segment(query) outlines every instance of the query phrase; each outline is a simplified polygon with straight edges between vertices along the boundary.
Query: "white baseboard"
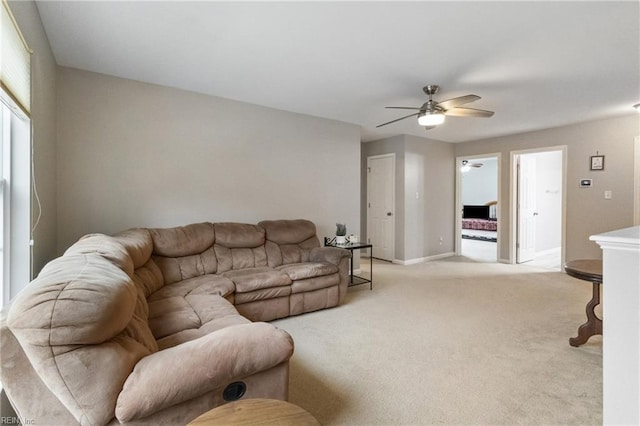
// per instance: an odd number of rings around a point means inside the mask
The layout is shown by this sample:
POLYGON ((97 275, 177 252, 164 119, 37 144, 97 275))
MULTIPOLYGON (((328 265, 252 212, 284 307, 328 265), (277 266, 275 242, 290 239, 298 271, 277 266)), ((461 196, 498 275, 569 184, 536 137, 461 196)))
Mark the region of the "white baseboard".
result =
POLYGON ((421 258, 406 260, 393 259, 392 263, 399 264, 404 266, 436 260, 453 256, 456 254, 452 252, 447 252, 449 253, 444 253, 436 255, 421 258))
POLYGON ((536 258, 538 256, 550 255, 555 254, 560 254, 561 252, 561 247, 557 247, 555 248, 549 249, 537 252, 535 254, 536 258))
MULTIPOLYGON (((550 250, 545 250, 540 252, 536 252, 535 255, 536 257, 544 255, 556 254, 560 254, 561 252, 561 247, 557 247, 559 248, 548 249, 550 250)), ((498 259, 498 263, 511 264, 515 264, 515 262, 513 262, 509 259, 498 259)))

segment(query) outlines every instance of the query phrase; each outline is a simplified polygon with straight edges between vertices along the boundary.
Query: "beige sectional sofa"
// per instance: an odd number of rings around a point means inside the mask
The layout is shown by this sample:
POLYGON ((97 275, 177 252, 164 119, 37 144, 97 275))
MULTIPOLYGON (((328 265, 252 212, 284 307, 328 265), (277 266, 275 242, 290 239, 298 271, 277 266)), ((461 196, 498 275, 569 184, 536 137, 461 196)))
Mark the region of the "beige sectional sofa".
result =
POLYGON ((1 382, 19 417, 34 424, 184 424, 211 408, 231 400, 255 397, 288 399, 288 362, 293 353, 293 341, 287 333, 264 321, 335 306, 343 300, 347 289, 348 251, 320 246, 314 223, 304 220, 261 221, 258 225, 234 223, 202 223, 167 229, 134 228, 113 236, 94 234, 83 237, 59 258, 51 261, 2 313, 0 335, 2 350, 1 382))

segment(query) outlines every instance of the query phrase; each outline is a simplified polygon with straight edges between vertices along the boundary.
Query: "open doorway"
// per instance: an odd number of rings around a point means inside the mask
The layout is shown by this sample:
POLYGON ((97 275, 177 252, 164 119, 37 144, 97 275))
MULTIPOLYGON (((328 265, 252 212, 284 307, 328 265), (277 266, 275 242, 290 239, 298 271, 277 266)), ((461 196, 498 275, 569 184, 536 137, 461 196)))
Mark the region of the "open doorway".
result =
POLYGON ((512 152, 513 169, 512 179, 514 193, 512 197, 514 204, 512 222, 515 228, 513 245, 515 262, 519 264, 524 263, 556 270, 560 270, 563 262, 565 191, 565 147, 555 147, 537 150, 512 152))
POLYGON ((488 154, 483 156, 469 157, 461 157, 457 159, 457 174, 458 178, 456 220, 456 254, 481 262, 494 262, 498 261, 499 229, 499 180, 500 154, 488 154))

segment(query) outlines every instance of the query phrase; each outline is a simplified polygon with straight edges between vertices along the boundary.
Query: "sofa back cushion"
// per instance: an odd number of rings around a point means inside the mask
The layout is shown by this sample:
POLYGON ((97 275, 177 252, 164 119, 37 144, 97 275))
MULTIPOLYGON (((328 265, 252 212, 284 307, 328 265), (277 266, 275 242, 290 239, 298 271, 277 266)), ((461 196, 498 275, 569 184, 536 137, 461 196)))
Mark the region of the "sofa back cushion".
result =
POLYGON ((256 225, 240 223, 214 223, 216 238, 214 247, 218 262, 218 274, 231 270, 267 266, 267 258, 265 248, 265 233, 264 229, 256 225))
POLYGON ((132 278, 137 287, 141 289, 146 298, 160 289, 164 286, 164 278, 160 269, 152 257, 144 265, 136 269, 132 278))
POLYGON ((140 268, 147 263, 151 256, 153 251, 153 242, 149 230, 145 228, 133 228, 121 232, 113 236, 127 251, 133 263, 134 269, 140 268))
POLYGON ((295 220, 281 220, 263 221, 258 224, 265 229, 267 242, 266 246, 268 261, 268 265, 272 267, 295 263, 305 262, 309 261, 309 254, 312 249, 320 246, 316 233, 316 228, 314 223, 310 221, 302 219, 295 220))
POLYGON ((153 252, 152 259, 163 275, 165 285, 206 274, 217 273, 218 262, 213 247, 216 237, 212 223, 198 223, 181 227, 149 229, 153 244, 153 252))
POLYGON ((133 262, 134 270, 132 278, 137 287, 141 289, 146 299, 153 293, 160 289, 164 284, 164 279, 161 271, 151 257, 153 252, 153 241, 151 235, 150 230, 145 228, 134 228, 116 234, 114 237, 127 251, 133 262))
POLYGON ((81 424, 105 424, 113 417, 117 398, 127 377, 141 358, 158 349, 146 321, 137 314, 139 292, 128 274, 110 260, 113 254, 104 257, 98 253, 79 254, 77 245, 69 254, 54 260, 44 267, 37 278, 18 294, 9 311, 7 322, 41 379, 81 424))

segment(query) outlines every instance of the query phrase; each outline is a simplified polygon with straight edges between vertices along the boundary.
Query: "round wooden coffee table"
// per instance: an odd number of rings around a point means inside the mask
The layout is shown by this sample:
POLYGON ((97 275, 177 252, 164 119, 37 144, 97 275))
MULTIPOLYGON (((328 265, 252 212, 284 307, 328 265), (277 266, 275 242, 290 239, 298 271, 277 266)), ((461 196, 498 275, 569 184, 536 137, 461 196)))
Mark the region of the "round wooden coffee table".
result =
POLYGON ((270 399, 256 399, 258 398, 235 401, 215 408, 201 415, 188 424, 188 426, 223 425, 285 425, 316 426, 320 424, 312 415, 303 409, 295 405, 285 401, 270 399))

